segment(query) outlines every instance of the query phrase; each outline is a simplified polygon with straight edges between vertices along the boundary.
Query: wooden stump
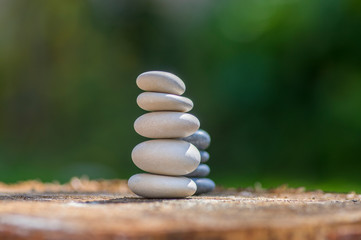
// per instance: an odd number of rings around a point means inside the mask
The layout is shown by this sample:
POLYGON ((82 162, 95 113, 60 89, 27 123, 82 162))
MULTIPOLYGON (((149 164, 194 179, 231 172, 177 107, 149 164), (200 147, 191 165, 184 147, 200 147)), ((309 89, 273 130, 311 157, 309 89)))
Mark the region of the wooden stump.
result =
POLYGON ((45 184, 35 181, 26 182, 13 185, 0 184, 0 239, 249 239, 355 239, 361 239, 361 196, 354 193, 346 194, 333 194, 320 191, 306 192, 302 189, 292 189, 281 187, 273 190, 235 189, 218 189, 210 194, 182 199, 147 199, 139 198, 132 194, 127 187, 125 181, 118 180, 108 181, 92 181, 74 178, 67 184, 45 184))

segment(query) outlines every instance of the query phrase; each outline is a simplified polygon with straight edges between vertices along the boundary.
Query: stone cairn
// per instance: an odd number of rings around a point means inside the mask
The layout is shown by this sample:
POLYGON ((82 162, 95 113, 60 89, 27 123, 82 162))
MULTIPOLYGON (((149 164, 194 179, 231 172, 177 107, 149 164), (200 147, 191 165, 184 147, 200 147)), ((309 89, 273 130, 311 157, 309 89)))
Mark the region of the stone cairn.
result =
POLYGON ((150 71, 139 75, 136 81, 137 85, 140 89, 145 91, 138 96, 137 101, 138 106, 143 109, 150 112, 143 115, 136 119, 134 126, 135 131, 140 135, 152 139, 139 144, 132 150, 132 159, 135 165, 142 170, 149 173, 142 173, 133 175, 128 182, 129 188, 136 194, 148 198, 181 198, 212 191, 215 186, 213 181, 204 177, 208 175, 210 170, 208 166, 199 162, 206 162, 209 158, 209 154, 203 150, 210 145, 210 137, 205 131, 199 130, 200 122, 196 117, 188 113, 193 107, 193 103, 190 99, 181 96, 185 91, 186 88, 184 82, 176 76, 170 73, 158 71, 150 71))

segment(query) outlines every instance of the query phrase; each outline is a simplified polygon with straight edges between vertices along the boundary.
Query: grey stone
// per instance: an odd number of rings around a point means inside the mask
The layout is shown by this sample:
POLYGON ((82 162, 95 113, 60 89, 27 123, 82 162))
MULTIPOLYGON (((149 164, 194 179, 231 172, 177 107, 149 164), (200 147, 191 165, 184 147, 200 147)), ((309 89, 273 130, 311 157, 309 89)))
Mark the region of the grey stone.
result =
POLYGON ((215 188, 215 182, 208 178, 192 178, 192 180, 196 183, 197 187, 197 189, 195 195, 197 195, 210 192, 214 190, 215 188))
POLYGON ((209 147, 211 140, 210 135, 205 131, 201 129, 200 129, 193 134, 187 137, 186 137, 182 139, 191 143, 196 146, 199 150, 204 150, 209 147))
POLYGON ((204 164, 200 164, 194 171, 184 176, 189 177, 203 177, 207 176, 210 172, 210 169, 208 165, 204 164))
POLYGON ((208 161, 210 157, 208 152, 204 151, 199 151, 201 156, 201 163, 204 163, 208 161))

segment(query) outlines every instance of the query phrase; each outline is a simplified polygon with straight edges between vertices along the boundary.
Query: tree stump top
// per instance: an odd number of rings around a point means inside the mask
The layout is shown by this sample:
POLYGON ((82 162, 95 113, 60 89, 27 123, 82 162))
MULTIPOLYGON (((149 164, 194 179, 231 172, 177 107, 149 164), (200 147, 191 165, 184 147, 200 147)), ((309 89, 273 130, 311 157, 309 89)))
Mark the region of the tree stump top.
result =
POLYGON ((261 189, 227 189, 217 188, 213 193, 181 199, 148 199, 140 198, 132 194, 127 187, 126 181, 118 180, 109 180, 93 181, 75 178, 66 184, 49 183, 45 184, 37 181, 31 181, 10 185, 0 183, 0 239, 145 239, 289 239, 361 239, 361 195, 353 193, 346 194, 326 193, 319 191, 306 192, 303 188, 291 189, 283 186, 276 189, 267 190, 261 189))

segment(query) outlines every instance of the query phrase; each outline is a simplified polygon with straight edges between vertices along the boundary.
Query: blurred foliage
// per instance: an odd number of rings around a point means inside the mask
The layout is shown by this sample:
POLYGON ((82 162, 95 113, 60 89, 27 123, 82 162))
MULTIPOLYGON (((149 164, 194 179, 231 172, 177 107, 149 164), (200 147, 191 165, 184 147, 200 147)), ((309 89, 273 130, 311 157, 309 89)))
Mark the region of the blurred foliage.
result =
POLYGON ((182 78, 187 86, 186 96, 194 100, 195 108, 191 112, 199 117, 203 128, 212 135, 210 166, 212 170, 211 176, 217 183, 232 186, 243 187, 258 181, 270 188, 276 184, 289 183, 293 186, 304 185, 311 188, 324 187, 328 190, 348 191, 359 188, 361 160, 361 2, 356 0, 318 0, 314 1, 286 0, 173 1, 159 0, 150 1, 94 0, 86 1, 0 0, 0 181, 12 182, 32 178, 64 181, 75 175, 87 175, 93 178, 126 178, 139 171, 130 160, 131 149, 144 139, 135 133, 132 126, 135 119, 145 112, 137 107, 135 100, 140 91, 135 84, 136 75, 149 70, 161 70, 173 72, 182 78))

